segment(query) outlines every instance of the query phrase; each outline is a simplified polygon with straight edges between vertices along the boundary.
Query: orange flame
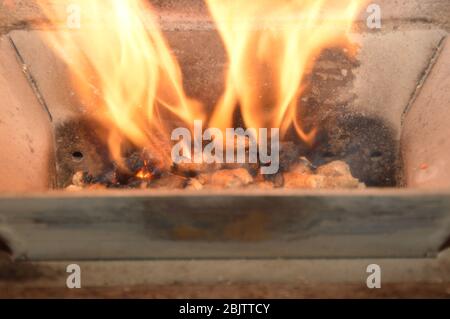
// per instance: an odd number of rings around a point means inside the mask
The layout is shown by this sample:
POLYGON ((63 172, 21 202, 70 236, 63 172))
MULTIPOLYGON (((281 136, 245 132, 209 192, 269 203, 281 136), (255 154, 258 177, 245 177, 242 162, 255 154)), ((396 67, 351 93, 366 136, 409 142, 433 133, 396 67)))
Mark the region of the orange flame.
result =
POLYGON ((337 43, 345 45, 349 44, 345 37, 351 27, 355 17, 365 0, 268 0, 246 1, 224 0, 206 0, 212 15, 217 24, 227 50, 230 61, 226 82, 226 89, 221 100, 218 104, 210 122, 210 126, 222 128, 231 127, 234 110, 239 105, 245 125, 252 128, 269 127, 280 128, 282 136, 290 126, 294 126, 300 138, 308 143, 312 143, 316 130, 304 132, 297 112, 305 74, 322 49, 337 43))
MULTIPOLYGON (((120 163, 122 154, 121 146, 123 141, 128 140, 139 147, 148 149, 164 163, 170 163, 170 128, 174 118, 190 129, 195 120, 203 120, 205 116, 199 103, 186 95, 183 88, 181 71, 159 29, 151 7, 143 0, 60 0, 57 5, 65 6, 62 13, 49 5, 49 1, 38 0, 51 22, 56 24, 66 20, 68 6, 75 3, 80 6, 81 28, 70 30, 57 30, 47 33, 48 39, 67 64, 73 77, 73 82, 86 107, 110 127, 109 144, 113 157, 120 163)), ((299 102, 305 75, 322 49, 336 43, 349 46, 346 36, 355 17, 365 0, 264 0, 246 1, 224 0, 205 0, 222 36, 229 58, 229 63, 224 94, 211 114, 209 126, 224 129, 233 126, 233 113, 239 106, 246 128, 280 128, 283 135, 291 127, 295 128, 300 138, 309 144, 313 141, 316 130, 305 132, 298 114, 299 102)))
POLYGON ((153 178, 153 174, 146 169, 147 168, 143 168, 137 172, 135 176, 140 179, 143 180, 151 180, 153 178))
MULTIPOLYGON (((62 0, 57 4, 68 8, 74 4, 78 5, 82 26, 78 29, 56 31, 47 33, 48 38, 68 66, 71 73, 74 77, 73 82, 82 100, 89 104, 88 109, 93 112, 111 128, 109 139, 110 150, 116 160, 121 163, 121 143, 125 138, 141 148, 147 148, 162 162, 170 162, 170 150, 165 149, 171 145, 168 119, 175 117, 187 127, 191 127, 195 119, 203 119, 199 103, 187 97, 182 86, 182 76, 178 63, 171 53, 158 27, 150 6, 144 0, 82 0, 74 1, 62 0)), ((66 11, 61 12, 48 5, 48 1, 42 1, 41 6, 54 24, 65 20, 66 11)))

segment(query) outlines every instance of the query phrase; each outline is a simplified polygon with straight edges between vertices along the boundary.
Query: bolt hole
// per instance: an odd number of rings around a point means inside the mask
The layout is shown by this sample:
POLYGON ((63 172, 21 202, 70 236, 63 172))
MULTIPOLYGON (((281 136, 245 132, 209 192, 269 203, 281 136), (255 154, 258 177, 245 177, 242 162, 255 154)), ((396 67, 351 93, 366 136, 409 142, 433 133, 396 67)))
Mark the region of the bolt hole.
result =
POLYGON ((323 155, 324 158, 331 158, 335 157, 335 154, 329 151, 327 153, 326 151, 323 155))
POLYGON ((82 161, 84 157, 83 153, 79 151, 76 151, 72 153, 72 157, 73 161, 77 162, 81 162, 82 161))
POLYGON ((372 159, 378 159, 382 157, 383 156, 382 152, 378 151, 373 151, 370 155, 372 159))

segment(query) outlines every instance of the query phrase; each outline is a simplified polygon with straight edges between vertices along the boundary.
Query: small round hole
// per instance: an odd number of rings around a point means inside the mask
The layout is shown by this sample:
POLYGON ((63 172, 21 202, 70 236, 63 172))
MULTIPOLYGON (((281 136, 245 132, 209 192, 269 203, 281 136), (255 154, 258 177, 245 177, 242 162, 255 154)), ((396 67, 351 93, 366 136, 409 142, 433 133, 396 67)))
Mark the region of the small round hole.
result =
POLYGON ((72 159, 77 162, 78 162, 82 161, 84 157, 83 153, 79 151, 76 151, 72 153, 72 159))
POLYGON ((378 151, 373 151, 370 156, 372 157, 370 158, 376 159, 381 158, 383 156, 382 152, 378 151))
POLYGON ((331 158, 335 157, 335 154, 329 151, 328 151, 324 153, 323 156, 325 158, 331 158))

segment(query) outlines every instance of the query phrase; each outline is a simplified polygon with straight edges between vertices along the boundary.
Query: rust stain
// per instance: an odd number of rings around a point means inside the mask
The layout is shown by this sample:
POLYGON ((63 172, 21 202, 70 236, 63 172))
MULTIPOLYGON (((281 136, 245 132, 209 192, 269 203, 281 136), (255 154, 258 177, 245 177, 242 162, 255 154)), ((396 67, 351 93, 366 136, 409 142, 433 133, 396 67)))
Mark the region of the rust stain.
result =
POLYGON ((268 238, 267 225, 268 227, 269 222, 267 214, 253 212, 248 214, 242 218, 235 220, 228 224, 224 226, 223 232, 224 238, 229 240, 248 241, 260 241, 268 238))
POLYGON ((176 225, 170 232, 171 239, 176 240, 205 241, 229 241, 252 242, 270 239, 270 233, 268 227, 270 224, 269 216, 266 214, 258 212, 251 212, 233 217, 229 220, 223 223, 211 225, 197 226, 190 224, 184 224, 176 225))
POLYGON ((192 226, 193 225, 179 225, 175 227, 174 226, 172 233, 172 237, 176 240, 193 240, 191 241, 205 240, 209 238, 210 234, 204 229, 197 228, 192 226))

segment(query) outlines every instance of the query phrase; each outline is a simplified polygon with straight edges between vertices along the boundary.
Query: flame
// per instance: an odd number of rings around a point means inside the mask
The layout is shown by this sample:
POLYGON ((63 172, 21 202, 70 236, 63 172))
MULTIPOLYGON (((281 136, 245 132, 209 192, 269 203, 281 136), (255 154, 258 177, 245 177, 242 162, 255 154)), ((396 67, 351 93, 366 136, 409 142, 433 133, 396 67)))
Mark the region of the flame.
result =
MULTIPOLYGON (((126 140, 141 148, 147 148, 163 163, 170 163, 170 150, 166 149, 171 145, 169 119, 181 122, 184 127, 191 127, 195 119, 203 119, 200 103, 187 97, 182 87, 182 76, 179 65, 173 56, 159 29, 151 7, 143 0, 64 0, 58 2, 59 8, 71 8, 75 3, 78 7, 81 19, 81 28, 68 30, 56 30, 45 35, 67 64, 77 91, 89 110, 95 114, 111 130, 108 139, 111 152, 115 160, 122 164, 122 142, 126 140)), ((50 6, 48 1, 38 0, 41 6, 52 23, 56 24, 65 20, 66 12, 50 6)))
POLYGON ((146 169, 144 168, 143 168, 136 173, 136 177, 142 180, 151 180, 153 178, 153 174, 146 169))
POLYGON ((338 44, 351 47, 346 35, 350 31, 352 23, 365 0, 266 0, 248 1, 226 0, 206 0, 223 40, 230 60, 226 81, 226 89, 210 120, 210 126, 222 128, 232 127, 234 110, 239 106, 246 127, 259 128, 279 128, 283 136, 292 125, 302 140, 311 144, 316 133, 316 128, 309 132, 303 130, 298 110, 300 106, 300 97, 304 86, 303 79, 321 50, 330 45, 338 44))
MULTIPOLYGON (((58 8, 65 8, 61 13, 47 0, 37 0, 51 23, 58 24, 67 19, 67 9, 74 4, 80 6, 81 28, 68 30, 58 29, 46 33, 47 38, 68 66, 76 91, 85 107, 105 124, 109 129, 108 141, 112 155, 118 163, 122 163, 122 143, 129 141, 142 149, 147 149, 163 163, 170 164, 170 130, 175 119, 185 127, 192 128, 194 121, 206 119, 199 102, 187 96, 183 88, 180 68, 161 32, 151 6, 145 0, 58 0, 58 8)), ((337 44, 351 47, 346 37, 354 19, 365 0, 263 0, 247 1, 225 0, 205 0, 222 36, 229 59, 225 88, 222 97, 210 115, 209 126, 222 129, 234 127, 233 116, 239 106, 246 128, 280 128, 283 135, 293 126, 300 138, 309 144, 313 141, 317 129, 305 133, 299 114, 301 95, 305 86, 304 79, 315 59, 326 46, 337 44)), ((138 177, 147 178, 146 172, 140 172, 138 177)))
POLYGON ((144 180, 149 180, 153 178, 152 174, 144 169, 140 170, 136 175, 137 178, 144 180))
POLYGON ((151 169, 152 165, 148 160, 144 159, 142 168, 138 170, 138 171, 135 175, 138 179, 145 180, 152 180, 154 176, 151 169))

